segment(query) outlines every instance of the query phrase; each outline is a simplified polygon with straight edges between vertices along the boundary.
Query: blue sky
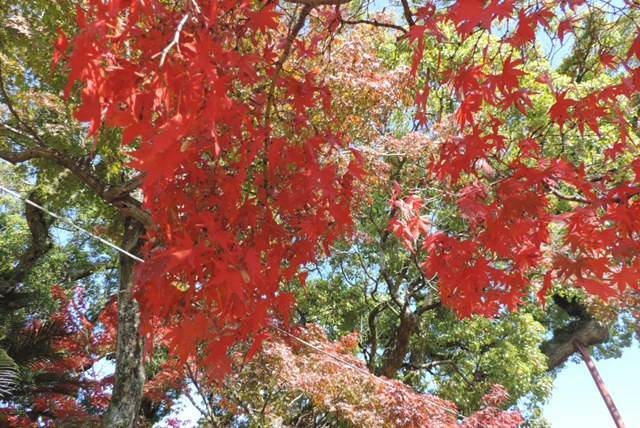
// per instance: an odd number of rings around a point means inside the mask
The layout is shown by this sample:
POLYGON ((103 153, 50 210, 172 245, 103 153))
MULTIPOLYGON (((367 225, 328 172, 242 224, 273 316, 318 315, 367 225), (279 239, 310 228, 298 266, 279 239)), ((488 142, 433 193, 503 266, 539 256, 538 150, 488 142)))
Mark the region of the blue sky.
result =
MULTIPOLYGON (((601 428, 614 427, 611 417, 584 362, 576 363, 570 363, 560 373, 554 383, 553 394, 550 401, 545 407, 545 415, 551 423, 553 428, 601 428)), ((619 410, 627 428, 640 428, 640 347, 636 341, 631 348, 626 349, 621 358, 600 361, 596 361, 597 366, 609 392, 619 410)))

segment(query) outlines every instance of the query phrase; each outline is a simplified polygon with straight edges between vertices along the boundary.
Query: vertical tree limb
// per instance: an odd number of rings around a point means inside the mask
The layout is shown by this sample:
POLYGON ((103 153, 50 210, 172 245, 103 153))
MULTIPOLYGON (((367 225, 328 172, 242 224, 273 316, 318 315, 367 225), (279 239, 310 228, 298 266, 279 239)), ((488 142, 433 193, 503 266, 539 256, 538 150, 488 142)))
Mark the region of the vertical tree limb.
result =
POLYGON ((384 359, 384 363, 381 369, 381 374, 389 378, 395 378, 396 374, 404 364, 404 360, 409 350, 410 339, 412 335, 418 328, 418 319, 413 313, 405 308, 402 313, 400 319, 400 323, 396 331, 394 341, 393 347, 384 359))
MULTIPOLYGON (((145 378, 143 362, 143 340, 140 333, 140 309, 133 296, 134 282, 134 270, 136 263, 132 258, 120 255, 120 282, 118 298, 118 316, 116 362, 115 382, 110 406, 103 420, 103 428, 130 428, 135 426, 141 403, 145 378)), ((145 230, 143 224, 128 217, 125 221, 124 235, 122 245, 124 249, 135 254, 140 250, 145 230)))

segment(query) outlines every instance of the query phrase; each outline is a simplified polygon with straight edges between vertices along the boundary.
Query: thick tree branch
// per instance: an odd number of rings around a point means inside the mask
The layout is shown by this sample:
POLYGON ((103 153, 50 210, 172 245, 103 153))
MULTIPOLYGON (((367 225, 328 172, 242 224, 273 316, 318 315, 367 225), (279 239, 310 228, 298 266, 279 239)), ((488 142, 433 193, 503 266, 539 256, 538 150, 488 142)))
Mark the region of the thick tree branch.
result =
POLYGON ((379 314, 387 307, 386 302, 382 302, 372 309, 368 316, 369 336, 370 353, 369 357, 368 366, 371 371, 375 366, 376 359, 378 347, 378 337, 376 320, 379 314))
POLYGON ((139 186, 141 181, 139 176, 128 182, 115 187, 110 187, 92 172, 87 158, 80 158, 67 153, 63 153, 48 146, 43 138, 17 111, 6 88, 5 81, 0 67, 0 95, 3 102, 7 107, 24 132, 4 126, 11 131, 28 137, 37 145, 18 152, 0 149, 0 157, 14 164, 38 158, 48 159, 65 168, 88 185, 104 200, 112 205, 127 217, 132 217, 147 227, 151 226, 151 219, 149 214, 141 208, 141 204, 128 194, 129 192, 139 186))
POLYGON ((85 269, 72 271, 67 274, 65 280, 70 283, 85 279, 101 271, 112 269, 114 269, 118 266, 112 261, 111 260, 101 263, 94 263, 89 267, 85 269))
POLYGON ((410 340, 411 337, 418 327, 418 318, 411 312, 406 310, 401 314, 400 323, 396 331, 394 339, 393 347, 387 354, 384 360, 384 363, 381 369, 381 374, 389 378, 394 378, 404 363, 404 360, 408 352, 410 340))
POLYGON ((576 318, 564 326, 553 331, 553 337, 542 344, 541 349, 548 359, 548 370, 553 370, 562 364, 573 355, 576 351, 574 344, 577 341, 587 346, 591 346, 603 343, 609 339, 609 328, 592 318, 583 305, 576 301, 569 301, 565 298, 554 295, 554 302, 569 315, 576 318))
POLYGON ((113 206, 127 217, 131 217, 148 227, 152 224, 150 215, 141 207, 141 203, 131 196, 129 192, 139 186, 141 182, 141 176, 139 175, 119 186, 108 186, 92 172, 85 159, 77 157, 46 147, 30 147, 18 152, 0 149, 0 158, 14 164, 36 159, 44 159, 49 160, 68 170, 85 183, 105 201, 113 206))
MULTIPOLYGON (((25 204, 25 214, 31 237, 31 242, 28 248, 19 258, 17 265, 12 267, 10 271, 0 271, 0 300, 3 304, 2 306, 12 307, 19 303, 23 300, 16 291, 17 287, 23 282, 29 273, 42 257, 49 252, 53 245, 52 240, 49 234, 49 230, 52 223, 52 219, 42 212, 29 204, 25 204)), ((37 195, 31 194, 30 199, 38 201, 37 195)))
POLYGON ((586 346, 598 345, 605 342, 609 337, 609 329, 592 319, 590 320, 584 320, 574 321, 564 328, 555 331, 553 338, 545 342, 542 346, 542 350, 548 359, 548 370, 553 370, 562 364, 576 352, 573 342, 578 341, 586 346))
POLYGON ((415 21, 413 15, 413 14, 407 0, 401 0, 403 9, 403 12, 406 20, 409 25, 411 26, 415 25, 415 21))

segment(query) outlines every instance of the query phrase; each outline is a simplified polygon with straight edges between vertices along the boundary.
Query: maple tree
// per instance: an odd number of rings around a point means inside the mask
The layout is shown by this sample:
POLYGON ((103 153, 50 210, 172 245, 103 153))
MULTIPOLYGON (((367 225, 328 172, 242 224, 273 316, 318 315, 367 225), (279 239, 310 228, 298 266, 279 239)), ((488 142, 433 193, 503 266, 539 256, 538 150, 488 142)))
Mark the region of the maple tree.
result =
POLYGON ((508 397, 503 388, 496 385, 483 399, 483 408, 461 422, 454 404, 431 395, 419 394, 401 382, 380 377, 369 372, 362 360, 355 356, 358 344, 358 334, 345 335, 337 341, 328 340, 321 326, 315 325, 294 329, 295 335, 277 334, 267 342, 264 351, 248 364, 239 354, 234 364, 234 372, 222 385, 210 382, 203 371, 191 376, 203 404, 200 409, 206 422, 212 425, 225 425, 242 424, 242 419, 248 417, 255 426, 272 426, 279 423, 288 426, 389 426, 408 427, 423 426, 446 427, 455 426, 514 427, 522 422, 522 416, 517 411, 504 411, 499 408, 508 397))
MULTIPOLYGON (((221 379, 231 371, 233 349, 244 346, 250 359, 268 336, 273 317, 287 322, 294 302, 290 291, 306 283, 305 267, 323 253, 329 256, 340 238, 353 239, 354 216, 370 203, 367 186, 384 181, 389 214, 381 235, 385 242, 396 236, 405 249, 398 270, 418 277, 413 298, 432 286, 440 304, 467 318, 477 314, 496 318, 537 298, 543 303, 556 287, 578 287, 593 296, 620 302, 638 291, 636 112, 640 54, 636 4, 589 1, 504 1, 402 2, 395 16, 362 14, 363 3, 344 0, 234 1, 91 0, 77 4, 75 29, 69 22, 55 34, 54 70, 68 76, 65 97, 80 97, 75 119, 86 123, 91 143, 71 144, 54 131, 41 132, 28 123, 46 120, 12 92, 21 80, 3 81, 3 103, 10 118, 2 128, 13 139, 0 154, 10 162, 43 161, 71 172, 114 217, 125 249, 145 258, 134 274, 134 260, 123 256, 120 261, 115 386, 106 424, 128 427, 137 416, 144 391, 143 352, 152 358, 158 351, 170 354, 166 373, 177 389, 180 367, 194 357, 212 379, 221 379), (375 132, 391 122, 384 135, 406 126, 415 133, 384 140, 383 147, 411 154, 409 162, 425 161, 402 180, 378 150, 375 132), (369 27, 383 31, 375 37, 410 66, 393 68, 374 56, 357 58, 369 27), (557 69, 540 66, 544 55, 534 42, 564 46, 573 41, 573 55, 557 69), (399 109, 397 121, 387 120, 399 109), (160 344, 153 336, 162 331, 160 344)), ((399 321, 405 334, 384 358, 383 374, 394 377, 404 363, 412 330, 418 325, 410 299, 405 299, 399 321)), ((17 17, 11 24, 17 32, 29 30, 17 17)))
POLYGON ((55 421, 62 418, 70 423, 82 423, 94 426, 98 421, 98 415, 108 406, 109 396, 107 389, 111 383, 111 378, 98 378, 92 375, 92 370, 102 349, 108 345, 109 329, 94 330, 94 326, 80 314, 83 299, 78 296, 72 300, 68 299, 63 289, 58 287, 53 290, 54 298, 61 307, 45 321, 39 320, 26 321, 23 325, 14 324, 13 329, 1 342, 2 346, 17 364, 20 372, 20 383, 10 396, 13 400, 12 405, 4 405, 0 410, 0 421, 9 426, 32 427, 37 420, 45 426, 54 426, 55 421))

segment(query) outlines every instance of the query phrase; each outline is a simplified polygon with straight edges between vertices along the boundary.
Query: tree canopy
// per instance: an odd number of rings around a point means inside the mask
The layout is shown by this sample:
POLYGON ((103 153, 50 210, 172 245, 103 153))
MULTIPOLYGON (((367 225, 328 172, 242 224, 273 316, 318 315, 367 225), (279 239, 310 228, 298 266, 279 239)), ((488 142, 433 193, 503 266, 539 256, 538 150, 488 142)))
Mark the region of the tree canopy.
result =
POLYGON ((0 392, 3 398, 0 422, 18 426, 77 424, 123 427, 152 425, 170 413, 177 397, 188 397, 210 426, 543 426, 541 406, 549 396, 554 373, 576 352, 576 343, 591 347, 597 358, 617 357, 637 337, 640 302, 640 165, 637 154, 640 83, 640 7, 632 0, 459 0, 455 1, 283 0, 85 0, 0 2, 0 158, 7 162, 0 167, 0 392))

